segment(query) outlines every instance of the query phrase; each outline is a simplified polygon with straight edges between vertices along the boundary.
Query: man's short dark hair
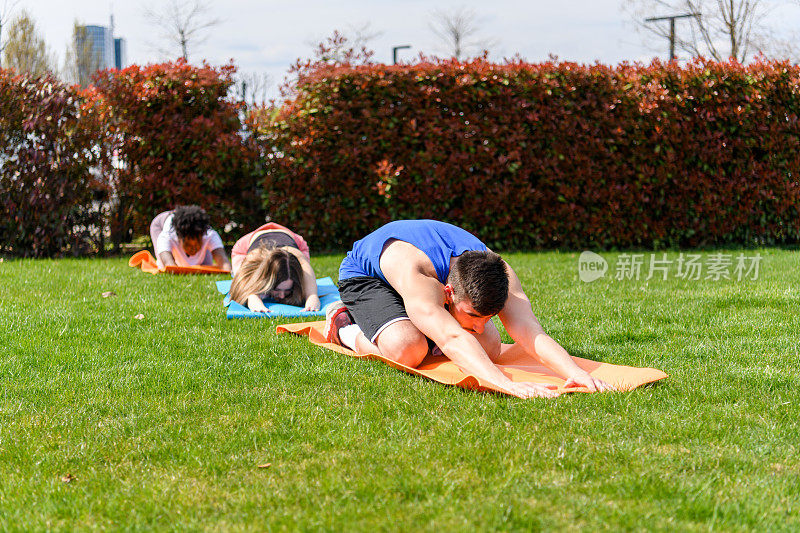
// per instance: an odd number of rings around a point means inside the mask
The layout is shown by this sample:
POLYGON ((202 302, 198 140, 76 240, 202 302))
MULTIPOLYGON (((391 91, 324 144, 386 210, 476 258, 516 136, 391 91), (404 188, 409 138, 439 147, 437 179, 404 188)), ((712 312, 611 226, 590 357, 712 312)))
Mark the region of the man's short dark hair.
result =
POLYGON ((203 208, 196 205, 190 205, 186 206, 177 206, 173 211, 173 217, 172 224, 179 239, 201 239, 210 227, 210 218, 203 208))
POLYGON ((448 276, 447 282, 454 287, 454 298, 458 300, 468 299, 475 311, 483 316, 494 316, 502 310, 508 298, 509 282, 505 263, 499 255, 490 251, 468 251, 459 256, 448 276))

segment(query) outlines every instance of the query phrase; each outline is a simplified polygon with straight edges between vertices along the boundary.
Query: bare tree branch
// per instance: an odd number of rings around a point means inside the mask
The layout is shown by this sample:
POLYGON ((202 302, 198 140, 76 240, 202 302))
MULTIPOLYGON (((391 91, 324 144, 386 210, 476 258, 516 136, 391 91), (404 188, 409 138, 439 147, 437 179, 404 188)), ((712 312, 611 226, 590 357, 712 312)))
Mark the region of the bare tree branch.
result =
POLYGON ((370 22, 368 21, 359 24, 349 25, 345 35, 353 47, 358 48, 367 47, 375 39, 379 37, 383 34, 383 31, 373 29, 370 22))
POLYGON ((699 17, 684 19, 678 22, 675 38, 675 47, 692 56, 708 56, 720 62, 732 57, 743 63, 747 60, 754 49, 760 50, 759 42, 764 42, 769 35, 769 30, 762 23, 769 12, 772 4, 766 0, 624 0, 624 9, 629 12, 635 25, 641 32, 664 39, 669 39, 669 31, 666 23, 644 23, 646 17, 657 15, 677 15, 693 13, 700 13, 699 17))
POLYGON ((251 107, 263 106, 267 101, 267 96, 270 88, 273 84, 271 76, 263 72, 244 72, 239 75, 235 85, 240 99, 247 105, 251 107))
POLYGON ((432 15, 433 19, 429 26, 450 55, 458 60, 464 59, 469 49, 479 48, 483 50, 488 48, 495 43, 490 40, 477 38, 479 32, 476 13, 468 8, 461 7, 451 11, 435 10, 432 15))
POLYGON ((372 50, 370 43, 375 39, 383 34, 383 31, 373 29, 370 21, 366 21, 360 24, 349 24, 345 30, 335 30, 333 35, 316 38, 312 38, 306 41, 306 44, 314 48, 317 58, 327 61, 335 61, 342 62, 344 57, 352 54, 353 50, 372 50), (318 56, 322 43, 325 50, 325 57, 318 56))
POLYGON ((169 56, 176 47, 180 52, 180 57, 188 61, 189 51, 203 43, 208 39, 208 30, 221 23, 222 19, 211 17, 211 4, 206 0, 168 0, 158 5, 158 8, 146 8, 145 13, 145 18, 158 28, 160 40, 167 43, 167 48, 159 48, 160 52, 169 56))
POLYGON ((17 16, 10 22, 8 40, 3 52, 6 68, 12 68, 21 74, 25 73, 36 77, 55 72, 55 59, 30 14, 22 9, 17 16))
POLYGON ((3 43, 3 29, 10 17, 15 7, 19 4, 20 0, 4 0, 2 10, 0 10, 0 67, 2 67, 2 55, 7 43, 3 43))
MULTIPOLYGON (((787 59, 796 62, 800 62, 800 33, 794 31, 787 34, 781 34, 770 29, 766 33, 754 35, 752 42, 753 49, 758 53, 778 59, 787 59)), ((800 1, 792 2, 796 6, 800 7, 800 1)))

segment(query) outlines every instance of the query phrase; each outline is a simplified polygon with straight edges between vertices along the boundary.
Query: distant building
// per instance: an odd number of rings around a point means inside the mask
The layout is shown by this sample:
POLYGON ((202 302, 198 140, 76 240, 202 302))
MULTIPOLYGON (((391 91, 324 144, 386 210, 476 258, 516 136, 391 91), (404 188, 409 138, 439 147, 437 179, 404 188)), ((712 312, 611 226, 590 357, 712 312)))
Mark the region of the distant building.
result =
POLYGON ((115 60, 114 65, 116 69, 124 69, 127 65, 127 46, 125 38, 114 38, 114 48, 115 52, 114 54, 115 60))
POLYGON ((78 49, 81 50, 86 46, 87 40, 92 52, 93 60, 99 70, 114 67, 114 41, 111 32, 108 27, 93 25, 87 25, 82 27, 83 33, 78 35, 77 40, 78 49))
MULTIPOLYGON (((122 69, 127 66, 127 44, 125 38, 114 38, 114 20, 112 15, 109 26, 89 25, 82 26, 83 31, 76 36, 77 50, 83 50, 87 43, 91 49, 92 59, 92 64, 97 66, 98 71, 111 68, 122 69)), ((92 73, 82 73, 88 75, 92 73)))

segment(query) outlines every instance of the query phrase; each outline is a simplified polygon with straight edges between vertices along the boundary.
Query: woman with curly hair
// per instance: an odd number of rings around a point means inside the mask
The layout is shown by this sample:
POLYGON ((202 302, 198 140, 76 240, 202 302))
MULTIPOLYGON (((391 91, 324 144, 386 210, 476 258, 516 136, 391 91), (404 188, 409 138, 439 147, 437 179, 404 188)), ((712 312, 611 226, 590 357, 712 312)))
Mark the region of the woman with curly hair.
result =
POLYGON ((302 237, 283 226, 270 222, 249 233, 238 240, 232 249, 233 279, 230 291, 230 298, 256 312, 269 312, 264 303, 264 299, 301 307, 308 311, 318 311, 320 307, 315 273, 310 263, 310 255, 308 245, 302 237))
POLYGON ((183 266, 212 265, 225 270, 231 270, 231 264, 225 252, 223 243, 218 233, 210 227, 210 216, 200 207, 196 205, 177 206, 174 210, 163 212, 155 217, 150 226, 150 233, 159 267, 174 265, 183 266))

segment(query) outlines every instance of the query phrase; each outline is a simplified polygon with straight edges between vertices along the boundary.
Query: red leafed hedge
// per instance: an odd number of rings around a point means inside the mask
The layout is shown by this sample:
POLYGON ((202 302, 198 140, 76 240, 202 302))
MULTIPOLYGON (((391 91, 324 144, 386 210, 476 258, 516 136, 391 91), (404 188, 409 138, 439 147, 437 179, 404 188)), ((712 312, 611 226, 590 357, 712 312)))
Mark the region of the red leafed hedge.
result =
POLYGON ((149 221, 159 212, 181 204, 198 204, 206 208, 218 230, 223 231, 225 223, 232 221, 246 228, 264 219, 260 209, 260 182, 257 155, 247 147, 242 138, 238 104, 229 100, 227 95, 235 68, 230 65, 219 68, 194 66, 179 61, 142 67, 132 66, 120 71, 105 71, 97 77, 91 95, 96 104, 105 133, 105 172, 112 189, 110 225, 115 242, 128 240, 133 233, 146 234, 149 221))
POLYGON ((0 249, 21 256, 51 256, 66 253, 79 254, 96 251, 102 238, 100 228, 102 224, 98 200, 102 198, 103 186, 90 171, 98 161, 93 149, 96 145, 96 133, 87 117, 90 113, 85 101, 78 91, 62 84, 51 77, 32 79, 16 76, 12 71, 0 69, 0 209, 0 249))
POLYGON ((783 63, 761 62, 746 66, 699 61, 684 68, 674 64, 591 66, 562 63, 496 65, 481 60, 465 64, 446 62, 402 66, 322 67, 306 78, 276 116, 261 115, 258 138, 266 154, 265 204, 275 219, 292 225, 319 248, 343 247, 391 219, 431 217, 462 225, 498 248, 564 247, 581 248, 691 246, 717 244, 791 243, 800 241, 798 212, 800 159, 800 67, 783 63))
POLYGON ((263 221, 263 206, 275 221, 290 225, 305 235, 316 249, 342 249, 381 224, 397 218, 435 218, 460 224, 497 249, 646 247, 800 243, 800 182, 800 67, 768 61, 747 65, 699 62, 683 67, 673 64, 590 66, 562 63, 496 65, 480 60, 469 63, 443 62, 403 66, 309 66, 292 96, 282 107, 257 110, 242 125, 240 105, 227 97, 234 67, 191 66, 181 62, 103 72, 86 94, 48 78, 33 80, 0 69, 0 250, 20 255, 41 256, 102 251, 107 227, 117 244, 145 231, 152 216, 176 204, 197 203, 208 208, 218 230, 230 229, 232 239, 263 221))

